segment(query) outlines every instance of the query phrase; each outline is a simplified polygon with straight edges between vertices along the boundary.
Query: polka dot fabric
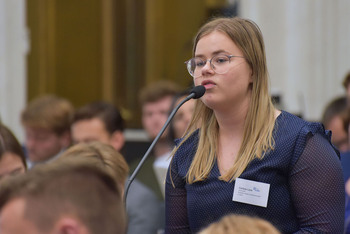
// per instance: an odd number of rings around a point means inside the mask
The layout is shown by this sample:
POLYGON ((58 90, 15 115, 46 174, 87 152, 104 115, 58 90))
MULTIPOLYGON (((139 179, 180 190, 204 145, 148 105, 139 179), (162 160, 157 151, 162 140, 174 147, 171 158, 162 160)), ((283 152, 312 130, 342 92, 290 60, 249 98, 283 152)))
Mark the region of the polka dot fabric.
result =
POLYGON ((218 164, 215 164, 207 180, 190 184, 186 183, 185 177, 196 151, 198 140, 198 131, 191 136, 179 149, 175 155, 171 167, 171 173, 175 188, 173 186, 168 172, 166 184, 166 233, 196 233, 210 224, 229 214, 243 214, 262 218, 269 221, 283 233, 343 233, 345 199, 344 184, 338 152, 330 143, 330 134, 326 132, 321 124, 307 122, 287 112, 283 111, 277 119, 275 127, 275 149, 267 154, 262 160, 256 159, 251 162, 239 178, 270 184, 267 208, 263 207, 232 201, 235 182, 227 182, 218 180, 219 174, 218 164))

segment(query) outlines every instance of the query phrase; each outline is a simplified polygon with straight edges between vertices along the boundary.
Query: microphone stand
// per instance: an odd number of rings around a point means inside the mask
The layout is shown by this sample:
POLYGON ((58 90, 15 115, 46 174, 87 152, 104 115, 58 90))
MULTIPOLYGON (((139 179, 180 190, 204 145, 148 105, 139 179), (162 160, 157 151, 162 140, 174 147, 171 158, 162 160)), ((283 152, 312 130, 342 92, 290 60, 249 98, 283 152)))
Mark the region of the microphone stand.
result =
POLYGON ((167 120, 158 134, 146 152, 136 168, 132 174, 129 178, 127 182, 124 194, 124 204, 126 208, 126 200, 129 189, 131 184, 135 178, 139 171, 143 165, 145 161, 148 157, 150 153, 153 149, 155 145, 163 133, 178 110, 184 103, 193 98, 196 98, 197 93, 192 93, 189 95, 180 102, 173 110, 169 116, 167 120))

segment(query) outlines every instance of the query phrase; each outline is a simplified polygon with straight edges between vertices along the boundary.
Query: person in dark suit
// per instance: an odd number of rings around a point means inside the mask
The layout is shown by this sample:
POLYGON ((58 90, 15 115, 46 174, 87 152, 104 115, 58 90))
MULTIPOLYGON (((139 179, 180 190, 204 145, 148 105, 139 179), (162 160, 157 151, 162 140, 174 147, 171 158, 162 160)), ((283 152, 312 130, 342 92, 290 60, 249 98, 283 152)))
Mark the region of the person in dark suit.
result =
MULTIPOLYGON (((82 143, 87 143, 97 141, 110 145, 118 152, 122 150, 125 142, 125 138, 123 132, 125 127, 124 125, 124 121, 118 108, 109 103, 100 101, 87 104, 79 108, 75 111, 71 128, 73 141, 75 144, 82 143)), ((138 180, 134 180, 131 185, 126 201, 126 205, 128 217, 128 233, 131 234, 137 233, 154 234, 158 229, 162 229, 164 225, 163 221, 163 216, 160 202, 152 190, 147 187, 138 180)), ((126 171, 130 171, 128 167, 126 171)), ((125 178, 122 182, 125 183, 125 178)))

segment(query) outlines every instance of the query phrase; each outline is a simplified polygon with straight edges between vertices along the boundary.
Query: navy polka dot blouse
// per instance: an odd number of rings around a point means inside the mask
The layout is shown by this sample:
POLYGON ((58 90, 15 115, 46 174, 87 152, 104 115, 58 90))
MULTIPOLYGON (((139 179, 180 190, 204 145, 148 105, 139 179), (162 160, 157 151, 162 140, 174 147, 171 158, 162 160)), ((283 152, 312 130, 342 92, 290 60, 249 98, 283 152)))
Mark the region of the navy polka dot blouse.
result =
POLYGON ((338 152, 330 143, 330 133, 324 129, 320 123, 309 123, 283 110, 276 120, 274 136, 275 142, 275 149, 267 154, 262 160, 258 159, 253 160, 239 178, 253 181, 266 183, 270 185, 266 207, 259 206, 238 202, 232 199, 236 181, 228 182, 218 180, 220 174, 217 163, 213 167, 209 176, 205 181, 187 184, 185 177, 196 151, 198 140, 198 130, 179 148, 174 157, 171 167, 173 186, 168 172, 166 183, 166 224, 165 233, 196 233, 210 224, 229 214, 243 214, 261 218, 270 222, 283 233, 343 233, 344 225, 345 199, 344 184, 338 152))

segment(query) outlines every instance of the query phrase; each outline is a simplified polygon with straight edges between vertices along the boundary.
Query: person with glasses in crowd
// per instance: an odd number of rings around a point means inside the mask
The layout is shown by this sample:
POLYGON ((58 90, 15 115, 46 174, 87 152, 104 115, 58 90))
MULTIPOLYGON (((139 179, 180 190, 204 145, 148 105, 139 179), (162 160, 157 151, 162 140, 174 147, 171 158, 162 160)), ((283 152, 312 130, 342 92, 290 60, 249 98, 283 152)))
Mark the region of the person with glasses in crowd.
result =
POLYGON ((201 85, 205 86, 206 92, 196 104, 192 119, 188 129, 173 151, 173 157, 167 174, 166 187, 166 226, 165 233, 195 233, 228 214, 238 214, 257 217, 269 221, 282 233, 342 233, 344 226, 344 184, 339 157, 339 152, 332 146, 329 132, 325 131, 322 124, 308 122, 285 111, 276 109, 272 103, 268 88, 269 82, 263 38, 259 27, 251 20, 237 17, 233 18, 215 18, 201 27, 195 38, 193 51, 194 57, 186 62, 188 70, 196 86, 201 85))

